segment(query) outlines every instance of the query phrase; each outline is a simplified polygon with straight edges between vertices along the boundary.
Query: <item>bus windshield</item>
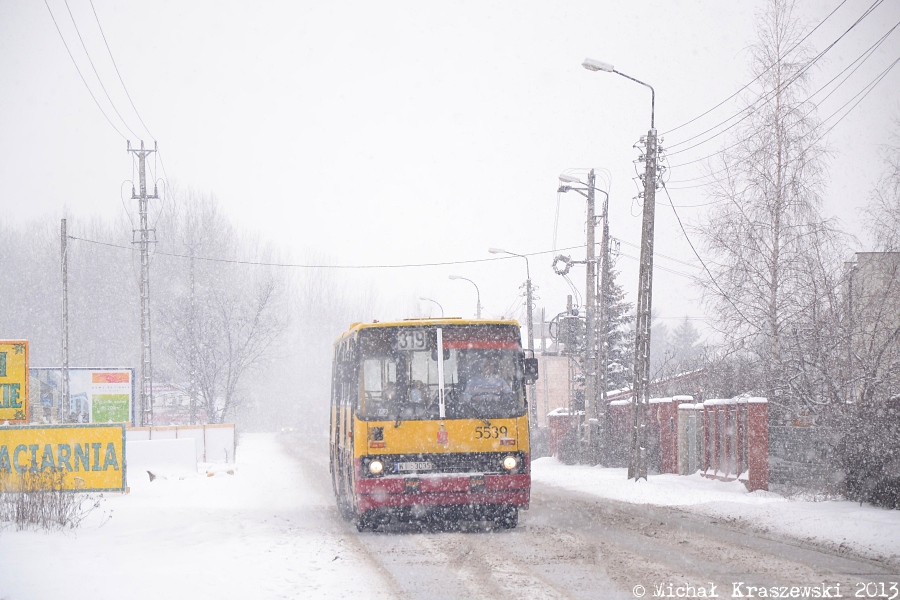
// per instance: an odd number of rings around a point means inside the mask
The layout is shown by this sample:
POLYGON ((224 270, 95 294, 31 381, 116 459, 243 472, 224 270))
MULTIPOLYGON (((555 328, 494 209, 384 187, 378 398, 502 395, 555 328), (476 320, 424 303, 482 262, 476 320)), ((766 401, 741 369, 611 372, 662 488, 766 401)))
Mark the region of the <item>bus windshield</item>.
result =
MULTIPOLYGON (((506 418, 522 416, 526 410, 522 381, 521 353, 516 329, 508 326, 450 326, 443 328, 443 362, 445 414, 447 419, 470 418, 506 418)), ((361 332, 360 338, 362 387, 357 414, 363 420, 423 420, 439 418, 438 354, 435 328, 404 328, 375 329, 361 332)))

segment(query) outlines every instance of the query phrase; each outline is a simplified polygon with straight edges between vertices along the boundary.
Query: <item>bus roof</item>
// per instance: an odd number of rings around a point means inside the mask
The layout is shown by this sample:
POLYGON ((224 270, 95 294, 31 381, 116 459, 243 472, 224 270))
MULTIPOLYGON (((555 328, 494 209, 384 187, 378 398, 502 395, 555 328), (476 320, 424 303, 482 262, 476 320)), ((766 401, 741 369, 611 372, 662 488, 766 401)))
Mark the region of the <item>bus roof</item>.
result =
POLYGON ((520 327, 519 321, 512 319, 466 319, 459 317, 444 317, 442 318, 410 318, 397 321, 387 321, 383 322, 377 321, 368 322, 364 323, 360 322, 352 323, 347 331, 337 338, 335 343, 364 329, 377 328, 400 327, 415 327, 449 325, 507 325, 520 327))

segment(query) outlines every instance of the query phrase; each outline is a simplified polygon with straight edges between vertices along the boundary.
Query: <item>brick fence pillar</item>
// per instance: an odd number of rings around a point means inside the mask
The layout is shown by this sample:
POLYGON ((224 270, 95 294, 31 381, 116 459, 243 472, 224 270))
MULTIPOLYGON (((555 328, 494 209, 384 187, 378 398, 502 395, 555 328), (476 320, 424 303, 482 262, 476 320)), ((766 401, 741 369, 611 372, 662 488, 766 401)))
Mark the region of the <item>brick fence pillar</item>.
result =
POLYGON ((768 490, 769 469, 768 458, 769 447, 768 438, 768 417, 767 398, 748 398, 747 403, 748 417, 747 421, 748 469, 748 481, 747 486, 749 491, 762 490, 768 490))
POLYGON ((702 413, 703 429, 703 443, 702 452, 701 469, 704 473, 708 473, 712 465, 712 461, 713 443, 714 439, 712 434, 713 428, 712 417, 713 413, 713 405, 708 401, 704 401, 702 413))
POLYGON ((678 405, 673 401, 658 403, 658 412, 660 439, 660 472, 677 474, 679 472, 678 467, 678 433, 677 429, 678 405))

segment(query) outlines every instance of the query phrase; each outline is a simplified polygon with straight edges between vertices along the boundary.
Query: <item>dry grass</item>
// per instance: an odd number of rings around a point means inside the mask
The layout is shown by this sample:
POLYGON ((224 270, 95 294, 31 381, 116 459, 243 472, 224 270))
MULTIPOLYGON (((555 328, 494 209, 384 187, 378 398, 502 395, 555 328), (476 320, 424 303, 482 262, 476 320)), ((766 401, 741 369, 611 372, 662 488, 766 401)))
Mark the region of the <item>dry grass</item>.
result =
POLYGON ((4 480, 0 480, 0 528, 13 525, 16 530, 32 529, 39 530, 55 530, 75 528, 100 504, 102 497, 77 491, 66 490, 66 471, 57 471, 32 472, 26 471, 9 476, 4 480))

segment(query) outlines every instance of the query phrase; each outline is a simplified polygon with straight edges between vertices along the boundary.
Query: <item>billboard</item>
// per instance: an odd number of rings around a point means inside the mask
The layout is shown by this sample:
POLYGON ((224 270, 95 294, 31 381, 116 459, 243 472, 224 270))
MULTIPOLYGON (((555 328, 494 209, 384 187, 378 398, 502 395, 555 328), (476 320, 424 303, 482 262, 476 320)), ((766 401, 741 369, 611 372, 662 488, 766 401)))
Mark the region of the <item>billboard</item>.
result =
POLYGON ((62 370, 58 368, 35 368, 28 371, 31 377, 33 400, 32 422, 41 420, 68 423, 133 423, 132 414, 134 391, 134 368, 69 368, 69 401, 61 401, 61 391, 62 370))
POLYGON ((0 426, 0 489, 15 489, 34 474, 60 475, 60 489, 83 491, 124 491, 126 480, 125 451, 125 425, 100 425, 0 426))
POLYGON ((0 340, 0 422, 21 423, 26 421, 28 413, 28 342, 24 340, 0 340))

